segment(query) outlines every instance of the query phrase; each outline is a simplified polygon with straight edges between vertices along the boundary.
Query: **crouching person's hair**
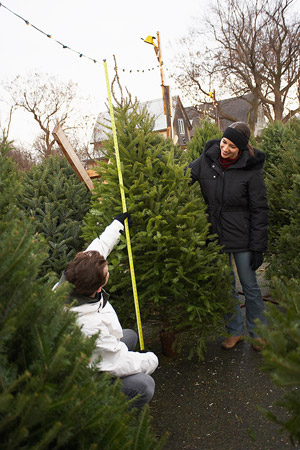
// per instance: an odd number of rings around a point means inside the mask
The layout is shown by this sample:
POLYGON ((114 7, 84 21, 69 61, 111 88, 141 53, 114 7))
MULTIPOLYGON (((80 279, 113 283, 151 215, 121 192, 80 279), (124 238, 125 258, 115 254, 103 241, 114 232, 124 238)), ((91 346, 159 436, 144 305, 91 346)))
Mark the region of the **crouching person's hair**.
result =
POLYGON ((79 252, 76 256, 69 264, 65 274, 67 281, 71 283, 75 286, 76 291, 80 294, 88 296, 93 295, 99 287, 104 285, 106 276, 104 269, 107 265, 106 259, 96 251, 89 251, 87 252, 79 252))

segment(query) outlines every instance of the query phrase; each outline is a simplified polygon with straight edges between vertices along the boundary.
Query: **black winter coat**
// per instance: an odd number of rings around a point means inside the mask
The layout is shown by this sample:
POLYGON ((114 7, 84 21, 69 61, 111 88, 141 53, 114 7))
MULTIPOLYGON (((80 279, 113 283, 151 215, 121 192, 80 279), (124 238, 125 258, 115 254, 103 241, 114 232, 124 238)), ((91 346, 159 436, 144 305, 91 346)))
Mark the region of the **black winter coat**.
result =
POLYGON ((198 181, 204 198, 208 206, 208 213, 213 233, 218 235, 220 244, 224 247, 224 252, 239 252, 251 250, 256 251, 265 251, 267 247, 268 207, 265 185, 263 175, 263 167, 265 159, 265 154, 254 148, 255 157, 251 157, 248 150, 244 150, 235 164, 229 166, 223 173, 219 162, 220 148, 220 140, 211 140, 206 143, 203 154, 189 165, 193 182, 198 181))

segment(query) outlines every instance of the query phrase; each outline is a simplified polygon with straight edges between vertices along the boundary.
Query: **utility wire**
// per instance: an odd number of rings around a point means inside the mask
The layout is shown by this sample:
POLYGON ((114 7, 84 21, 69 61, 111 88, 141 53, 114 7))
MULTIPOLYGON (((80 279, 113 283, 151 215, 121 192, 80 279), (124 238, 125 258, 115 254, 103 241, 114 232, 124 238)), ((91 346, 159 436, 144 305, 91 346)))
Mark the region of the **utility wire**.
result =
MULTIPOLYGON (((51 34, 45 32, 38 27, 29 22, 29 21, 20 15, 10 9, 1 2, 0 3, 0 7, 4 8, 12 14, 22 20, 28 26, 30 26, 45 36, 51 39, 58 44, 64 49, 67 49, 77 54, 81 58, 85 58, 97 64, 100 62, 96 60, 97 59, 88 56, 81 52, 76 50, 65 44, 53 38, 51 34)), ((151 68, 143 69, 129 69, 122 68, 120 69, 124 72, 131 73, 144 73, 148 71, 148 72, 160 67, 159 65, 156 66, 151 68)))

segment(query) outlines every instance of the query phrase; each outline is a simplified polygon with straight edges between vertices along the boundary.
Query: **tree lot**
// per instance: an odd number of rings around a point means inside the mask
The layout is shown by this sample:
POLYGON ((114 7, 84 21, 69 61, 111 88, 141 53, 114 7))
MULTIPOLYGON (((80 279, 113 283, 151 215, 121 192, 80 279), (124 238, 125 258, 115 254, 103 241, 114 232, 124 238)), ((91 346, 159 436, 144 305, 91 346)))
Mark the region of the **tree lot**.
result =
MULTIPOLYGON (((2 233, 1 274, 1 337, 1 441, 8 449, 21 444, 26 448, 46 448, 50 441, 62 447, 72 441, 72 448, 86 448, 95 443, 119 449, 120 442, 142 443, 139 448, 156 448, 147 417, 141 418, 140 428, 146 441, 141 441, 134 417, 123 415, 127 406, 103 376, 95 386, 92 372, 86 366, 94 342, 84 341, 71 319, 64 315, 61 308, 66 292, 53 297, 48 271, 60 272, 69 258, 82 237, 81 224, 85 221, 84 237, 88 240, 103 228, 121 208, 115 164, 101 164, 98 169, 109 183, 99 183, 92 206, 86 216, 86 192, 78 186, 63 162, 46 161, 21 179, 25 195, 18 198, 18 209, 24 209, 22 222, 14 205, 18 175, 5 158, 1 160, 1 227, 2 233), (98 398, 104 395, 102 410, 94 409, 96 402, 88 396, 88 392, 98 398), (78 416, 79 427, 76 431, 70 422, 78 416), (35 228, 24 216, 35 217, 35 228), (67 381, 61 384, 60 373, 65 373, 67 381), (87 414, 91 409, 95 412, 94 421, 87 414), (76 214, 70 218, 69 209, 76 209, 76 214), (45 300, 44 304, 38 300, 42 295, 45 300), (43 281, 37 280, 43 274, 43 281)), ((216 3, 215 14, 206 22, 205 33, 210 32, 215 45, 207 49, 199 45, 196 53, 191 44, 199 37, 196 29, 183 42, 188 48, 184 52, 176 77, 182 88, 194 97, 196 104, 214 88, 218 99, 224 94, 223 85, 233 97, 251 93, 252 129, 260 103, 271 124, 265 128, 256 146, 267 153, 266 176, 270 209, 270 239, 266 273, 274 297, 281 305, 268 308, 268 327, 261 327, 261 334, 268 344, 262 354, 265 368, 277 385, 290 387, 291 391, 279 401, 288 414, 286 422, 268 414, 293 440, 300 442, 299 351, 299 331, 300 292, 299 288, 300 246, 299 178, 300 174, 299 120, 287 121, 299 111, 299 64, 300 58, 299 17, 289 15, 295 0, 238 3, 234 0, 216 3)), ((204 204, 195 186, 190 188, 183 167, 202 152, 205 140, 218 136, 219 131, 205 122, 196 134, 183 158, 177 147, 153 134, 153 119, 126 102, 117 113, 119 135, 129 208, 133 216, 132 242, 143 318, 158 318, 168 332, 185 333, 190 352, 205 358, 205 342, 220 330, 229 290, 226 280, 228 270, 218 248, 209 235, 204 204)), ((42 136, 33 147, 44 158, 55 152, 50 132, 58 122, 66 129, 75 125, 71 115, 75 95, 72 83, 62 88, 53 80, 46 83, 38 75, 31 80, 19 79, 10 86, 15 105, 28 111, 41 128, 42 136)), ((124 302, 119 314, 125 319, 134 321, 133 301, 129 311, 128 306, 131 290, 124 239, 110 261, 112 295, 124 302)), ((2 131, 6 154, 10 122, 2 131)), ((113 145, 110 139, 105 150, 113 163, 113 145)), ((75 147, 86 155, 86 148, 82 143, 75 147)))
MULTIPOLYGON (((135 261, 141 262, 138 268, 139 291, 143 303, 142 314, 153 318, 155 310, 162 318, 164 311, 170 311, 169 324, 176 328, 194 321, 185 331, 186 336, 200 336, 202 345, 221 324, 222 306, 215 298, 213 305, 211 294, 215 288, 222 288, 227 269, 217 248, 209 238, 204 206, 199 193, 188 187, 188 175, 183 175, 182 168, 187 161, 202 151, 203 140, 215 136, 215 127, 206 123, 199 129, 189 150, 184 155, 171 143, 152 133, 153 121, 145 112, 131 109, 128 104, 116 114, 125 179, 131 180, 125 188, 134 220, 131 236, 135 261), (191 250, 195 246, 192 256, 197 261, 188 260, 185 248, 191 250), (188 302, 180 295, 183 288, 189 292, 188 302), (213 319, 213 326, 208 326, 207 319, 213 319), (195 206, 200 212, 195 218, 195 206), (166 296, 166 292, 171 292, 173 298, 166 296), (168 259, 168 251, 175 255, 168 259)), ((296 389, 299 385, 299 301, 300 234, 299 225, 299 121, 295 120, 286 125, 274 124, 265 129, 258 147, 265 150, 275 164, 270 164, 266 172, 270 210, 270 251, 267 256, 269 264, 266 271, 273 288, 272 295, 280 304, 280 311, 276 306, 268 308, 269 325, 260 331, 268 343, 262 354, 265 368, 279 385, 293 389, 279 401, 289 415, 285 422, 270 414, 269 418, 276 421, 295 441, 299 440, 299 393, 296 389), (276 140, 277 155, 271 145, 276 140)), ((20 222, 19 213, 14 206, 19 177, 5 157, 1 162, 1 219, 3 249, 1 262, 3 266, 1 290, 3 300, 14 299, 2 311, 1 327, 3 339, 0 355, 3 361, 1 374, 2 380, 17 373, 15 364, 26 364, 27 368, 34 363, 38 370, 49 366, 52 356, 59 365, 68 363, 71 349, 59 346, 60 327, 79 337, 75 329, 67 327, 54 299, 63 303, 63 298, 55 297, 48 291, 54 282, 44 277, 38 283, 38 274, 47 252, 47 246, 38 243, 40 236, 45 236, 41 220, 38 236, 32 237, 33 229, 25 218, 20 222), (48 345, 47 336, 50 331, 57 333, 52 345, 48 345), (52 327, 57 320, 53 314, 54 309, 62 321, 58 327, 52 327), (52 351, 57 347, 62 349, 62 359, 52 351), (23 339, 24 335, 32 337, 34 344, 29 341, 23 339), (15 360, 13 370, 8 366, 15 360), (43 294, 45 302, 38 301, 43 294), (24 353, 18 355, 18 348, 24 353)), ((101 203, 95 199, 85 220, 85 235, 88 240, 105 226, 120 209, 116 168, 114 163, 98 167, 109 183, 97 185, 97 195, 101 195, 101 203)), ((112 297, 118 294, 118 301, 124 299, 124 317, 135 316, 128 311, 130 288, 125 242, 121 242, 119 248, 109 261, 113 282, 112 297)), ((35 383, 41 382, 34 376, 31 384, 10 377, 2 394, 7 401, 2 417, 12 411, 12 397, 16 391, 20 401, 33 395, 37 403, 42 399, 34 389, 35 383)), ((43 417, 49 418, 47 410, 43 409, 38 422, 33 422, 37 433, 49 435, 43 417)), ((5 425, 3 430, 13 436, 14 430, 19 430, 19 439, 24 439, 24 428, 20 429, 17 420, 27 412, 23 408, 10 429, 5 425)), ((38 182, 40 189, 53 189, 43 181, 43 169, 48 174, 49 164, 39 166, 38 182)), ((67 439, 64 428, 52 428, 54 439, 67 439)), ((91 342, 85 351, 86 355, 78 367, 82 371, 92 347, 91 342)), ((54 197, 50 200, 52 211, 63 199, 54 197)), ((28 216, 34 215, 37 222, 44 216, 28 209, 28 216)), ((110 140, 106 149, 108 156, 112 156, 112 143, 110 140)), ((67 173, 54 164, 61 178, 67 173)), ((75 347, 85 349, 83 341, 79 340, 75 347)), ((48 181, 57 184, 54 172, 48 181)), ((114 393, 108 389, 107 400, 114 393)), ((76 435, 81 440, 82 427, 76 435)), ((203 344, 199 354, 205 356, 203 344)), ((78 356, 77 349, 71 355, 78 356)), ((58 404, 53 402, 54 412, 58 404)), ((73 430, 65 431, 73 436, 73 430)), ((5 420, 12 420, 8 414, 5 420)))

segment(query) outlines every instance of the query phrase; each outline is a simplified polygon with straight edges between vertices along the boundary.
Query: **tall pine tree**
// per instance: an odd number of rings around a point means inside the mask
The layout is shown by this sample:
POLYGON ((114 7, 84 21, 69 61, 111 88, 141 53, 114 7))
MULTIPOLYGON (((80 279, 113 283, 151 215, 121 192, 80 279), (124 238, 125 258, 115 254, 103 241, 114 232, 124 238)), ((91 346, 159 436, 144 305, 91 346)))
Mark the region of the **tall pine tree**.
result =
POLYGON ((294 121, 293 125, 285 125, 284 139, 281 143, 281 150, 277 158, 277 163, 270 167, 266 178, 269 206, 269 231, 268 260, 269 264, 266 272, 269 279, 275 276, 291 278, 299 276, 300 254, 299 229, 299 188, 300 166, 300 140, 299 136, 295 131, 297 122, 299 127, 300 121, 294 121), (287 141, 290 144, 285 149, 287 141))
POLYGON ((288 279, 300 279, 300 195, 300 172, 293 175, 293 182, 291 188, 281 196, 283 207, 283 212, 286 216, 287 223, 283 224, 281 228, 279 229, 274 243, 271 248, 273 251, 269 253, 268 260, 269 264, 267 268, 267 275, 270 280, 275 276, 288 279))
POLYGON ((0 448, 4 450, 22 449, 27 450, 72 449, 102 449, 106 450, 157 449, 162 448, 162 442, 158 443, 150 427, 149 409, 147 408, 137 417, 134 411, 128 412, 128 402, 117 383, 112 384, 109 376, 97 372, 88 366, 89 359, 93 350, 95 338, 91 339, 84 337, 76 323, 75 316, 63 306, 68 287, 64 286, 56 292, 52 291, 53 280, 43 281, 39 279, 40 267, 48 252, 47 246, 34 231, 31 221, 20 217, 15 195, 18 189, 17 175, 11 162, 5 157, 6 149, 0 144, 0 230, 1 234, 0 249, 0 448))
MULTIPOLYGON (((164 330, 178 336, 177 345, 183 342, 183 335, 187 338, 189 349, 202 357, 206 339, 218 332, 223 320, 223 315, 228 309, 230 293, 230 270, 227 262, 219 247, 209 234, 209 226, 205 210, 205 205, 198 186, 190 186, 188 173, 184 171, 185 164, 178 163, 178 148, 175 157, 172 142, 153 132, 154 120, 145 109, 140 108, 139 104, 128 101, 123 107, 116 108, 115 116, 127 207, 133 220, 131 231, 131 243, 133 251, 134 265, 142 319, 158 317, 164 330), (185 331, 184 335, 179 333, 185 331)), ((103 151, 110 163, 101 162, 98 170, 102 178, 96 186, 92 210, 87 216, 84 234, 88 241, 99 233, 99 227, 104 228, 121 209, 121 202, 117 169, 115 160, 113 140, 110 136, 103 151)), ((117 251, 109 259, 111 278, 108 286, 113 297, 124 300, 117 303, 118 313, 122 319, 134 316, 131 284, 125 238, 117 251)))
POLYGON ((269 174, 270 169, 272 171, 273 166, 276 166, 281 163, 281 153, 288 150, 293 152, 295 144, 300 138, 300 120, 295 118, 284 124, 278 120, 270 124, 262 130, 262 134, 259 138, 258 148, 262 151, 266 153, 266 160, 264 168, 265 174, 269 174))

